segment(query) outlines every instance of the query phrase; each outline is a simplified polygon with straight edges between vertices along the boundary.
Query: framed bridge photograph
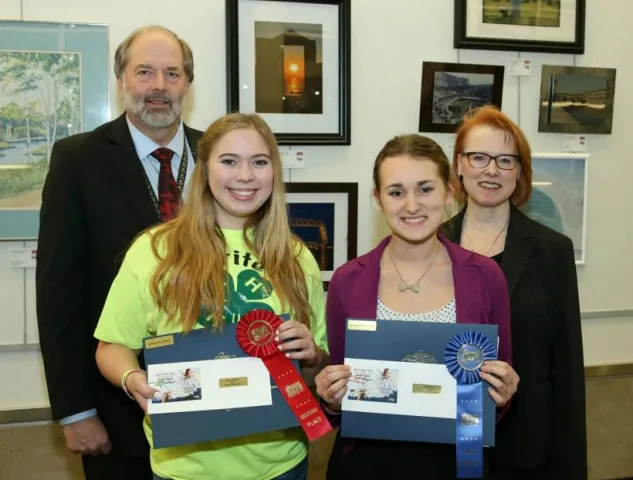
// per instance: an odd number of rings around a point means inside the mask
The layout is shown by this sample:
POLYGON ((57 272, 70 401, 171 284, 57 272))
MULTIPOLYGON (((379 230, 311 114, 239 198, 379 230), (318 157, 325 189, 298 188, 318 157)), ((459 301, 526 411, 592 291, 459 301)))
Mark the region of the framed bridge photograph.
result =
POLYGON ((490 104, 496 106, 501 110, 505 66, 452 63, 423 62, 422 83, 418 132, 454 133, 461 123, 465 113, 474 108, 490 104))
POLYGON ((328 286, 335 269, 357 256, 358 191, 358 183, 309 183, 291 182, 286 184, 286 200, 288 207, 290 228, 307 246, 314 256, 321 270, 325 291, 328 286))

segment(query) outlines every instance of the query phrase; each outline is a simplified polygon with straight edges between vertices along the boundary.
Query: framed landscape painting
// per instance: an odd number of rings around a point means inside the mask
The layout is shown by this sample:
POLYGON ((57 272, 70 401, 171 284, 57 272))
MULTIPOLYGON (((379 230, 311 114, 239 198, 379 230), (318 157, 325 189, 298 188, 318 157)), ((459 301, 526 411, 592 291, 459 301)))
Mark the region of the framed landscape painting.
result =
POLYGON ((533 189, 531 197, 526 204, 522 207, 522 211, 531 218, 569 237, 573 243, 576 265, 583 265, 585 261, 585 243, 586 235, 588 160, 590 154, 580 154, 541 153, 532 155, 532 164, 533 174, 532 183, 533 189))
POLYGON ((451 133, 455 132, 461 123, 465 113, 474 108, 490 104, 494 105, 501 109, 504 75, 504 66, 451 63, 423 62, 422 84, 418 132, 436 132, 451 133))
POLYGON ((42 188, 48 171, 52 147, 57 140, 78 133, 90 130, 110 120, 108 29, 106 25, 10 21, 0 21, 0 240, 33 240, 38 236, 42 188))
POLYGON ((227 90, 228 112, 257 113, 263 117, 272 129, 280 145, 350 145, 350 91, 351 87, 350 48, 351 9, 349 0, 226 0, 227 90))
POLYGON ((334 270, 357 255, 358 190, 358 185, 354 183, 299 183, 291 182, 286 184, 286 200, 288 207, 290 227, 294 234, 301 238, 314 256, 322 272, 322 277, 326 291, 334 270))
POLYGON ((543 65, 542 70, 540 96, 538 131, 545 132, 579 134, 611 134, 613 117, 616 71, 612 68, 601 68, 543 65))
POLYGON ((461 49, 500 50, 576 54, 583 54, 585 41, 585 0, 455 0, 454 29, 454 47, 461 49))

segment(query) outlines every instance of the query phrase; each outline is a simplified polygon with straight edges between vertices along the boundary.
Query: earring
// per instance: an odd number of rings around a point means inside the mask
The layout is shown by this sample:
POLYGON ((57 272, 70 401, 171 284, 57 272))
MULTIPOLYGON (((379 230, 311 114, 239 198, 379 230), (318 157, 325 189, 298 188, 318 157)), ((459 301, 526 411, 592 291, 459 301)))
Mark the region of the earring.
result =
POLYGON ((464 175, 460 174, 459 173, 458 178, 461 184, 462 182, 463 184, 463 176, 464 175))

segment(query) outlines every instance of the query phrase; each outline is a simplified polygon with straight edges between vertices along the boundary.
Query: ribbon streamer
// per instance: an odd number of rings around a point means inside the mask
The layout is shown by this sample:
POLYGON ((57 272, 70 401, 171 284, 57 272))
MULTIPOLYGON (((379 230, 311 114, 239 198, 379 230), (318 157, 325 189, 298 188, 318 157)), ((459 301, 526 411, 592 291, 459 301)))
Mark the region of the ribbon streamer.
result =
POLYGON ((445 349, 445 364, 449 372, 457 381, 456 451, 457 459, 457 478, 483 478, 483 383, 479 374, 482 366, 485 361, 496 359, 496 348, 484 334, 468 330, 457 334, 450 339, 445 349))
POLYGON ((317 402, 290 359, 286 357, 284 352, 278 349, 278 344, 275 340, 275 333, 277 329, 284 321, 272 312, 260 308, 249 312, 241 318, 236 327, 236 338, 239 345, 247 355, 260 358, 263 362, 284 398, 297 418, 310 441, 314 441, 332 430, 331 426, 317 402))

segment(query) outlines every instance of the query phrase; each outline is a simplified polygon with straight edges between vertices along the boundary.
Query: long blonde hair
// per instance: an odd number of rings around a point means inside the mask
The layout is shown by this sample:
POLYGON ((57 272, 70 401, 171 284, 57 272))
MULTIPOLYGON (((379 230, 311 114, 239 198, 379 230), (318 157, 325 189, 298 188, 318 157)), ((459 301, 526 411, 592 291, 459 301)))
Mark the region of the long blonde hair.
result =
POLYGON ((214 329, 221 330, 224 323, 223 310, 226 296, 225 275, 227 268, 226 240, 216 223, 213 198, 208 181, 208 165, 214 146, 226 133, 239 129, 253 129, 260 134, 271 154, 273 171, 273 186, 271 196, 247 221, 243 233, 244 243, 256 256, 264 271, 264 277, 271 283, 284 311, 289 305, 294 313, 294 319, 309 326, 312 313, 309 303, 306 280, 298 258, 304 246, 291 232, 289 226, 280 155, 274 135, 264 120, 256 114, 233 113, 222 117, 209 126, 198 144, 198 159, 189 186, 188 194, 179 214, 175 219, 160 226, 153 232, 151 243, 153 252, 160 261, 151 278, 150 291, 157 306, 167 314, 170 321, 178 322, 186 333, 194 328, 203 307, 211 316, 214 329))

